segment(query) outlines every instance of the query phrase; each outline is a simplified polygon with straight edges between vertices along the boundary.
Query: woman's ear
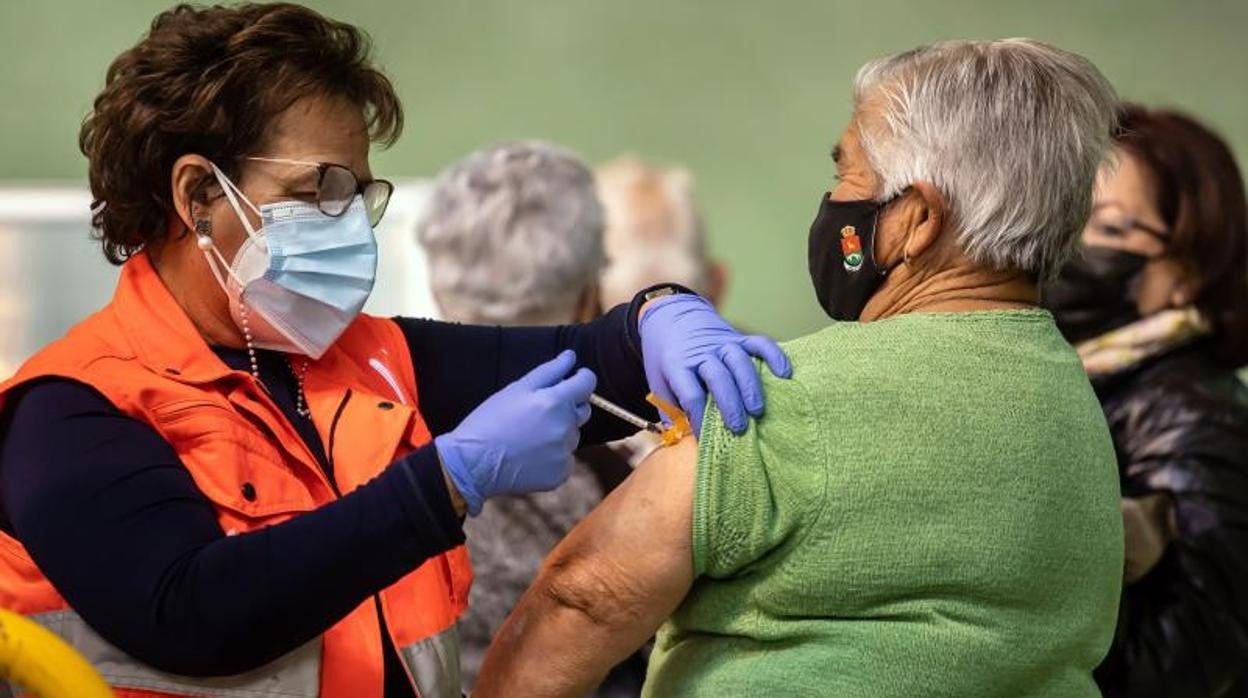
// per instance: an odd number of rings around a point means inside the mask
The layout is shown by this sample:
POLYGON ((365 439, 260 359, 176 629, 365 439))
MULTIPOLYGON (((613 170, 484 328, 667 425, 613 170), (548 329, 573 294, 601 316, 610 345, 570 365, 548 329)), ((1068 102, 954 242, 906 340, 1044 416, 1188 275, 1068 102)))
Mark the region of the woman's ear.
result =
POLYGON ((195 230, 197 218, 207 217, 208 190, 213 183, 213 174, 209 160, 199 155, 190 154, 179 157, 171 169, 171 190, 175 214, 186 229, 195 230))
POLYGON ((903 259, 907 262, 922 255, 935 245, 943 229, 947 213, 947 205, 941 192, 931 183, 920 181, 911 185, 910 218, 909 222, 910 232, 903 246, 903 259))
POLYGON ((1173 308, 1182 308, 1192 305, 1201 291, 1201 281, 1198 275, 1188 265, 1183 265, 1178 271, 1179 277, 1170 294, 1169 305, 1173 308))

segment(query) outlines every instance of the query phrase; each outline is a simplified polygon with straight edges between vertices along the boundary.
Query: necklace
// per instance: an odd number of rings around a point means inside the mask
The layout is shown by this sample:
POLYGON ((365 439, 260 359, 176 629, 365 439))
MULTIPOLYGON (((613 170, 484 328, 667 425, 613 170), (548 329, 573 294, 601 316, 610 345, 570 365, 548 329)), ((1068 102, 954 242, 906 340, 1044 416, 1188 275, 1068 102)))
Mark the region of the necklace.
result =
POLYGON ((295 379, 297 387, 296 400, 296 411, 301 417, 310 418, 310 410, 307 406, 304 388, 304 383, 309 364, 306 359, 300 362, 298 369, 288 356, 286 360, 287 365, 295 379))
MULTIPOLYGON (((307 360, 303 360, 297 368, 288 355, 285 362, 296 382, 296 411, 301 417, 310 418, 310 410, 307 405, 304 389, 304 383, 309 364, 307 360)), ((253 336, 250 330, 248 313, 245 305, 240 300, 239 307, 239 312, 242 329, 249 360, 251 374, 258 384, 267 389, 259 374, 258 363, 253 336)))

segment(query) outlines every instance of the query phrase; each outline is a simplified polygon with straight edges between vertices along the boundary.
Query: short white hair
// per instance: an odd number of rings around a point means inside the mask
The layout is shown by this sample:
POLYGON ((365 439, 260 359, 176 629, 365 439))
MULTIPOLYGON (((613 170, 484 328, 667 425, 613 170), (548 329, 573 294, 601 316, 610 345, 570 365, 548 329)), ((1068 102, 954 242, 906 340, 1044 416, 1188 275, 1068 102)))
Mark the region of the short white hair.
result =
POLYGON ((480 150, 452 165, 437 177, 425 215, 417 225, 417 239, 426 250, 433 292, 446 318, 461 322, 510 325, 567 323, 573 320, 581 296, 595 286, 603 261, 603 213, 596 195, 592 172, 578 157, 563 149, 544 142, 511 142, 480 150))
POLYGON ((987 268, 1025 271, 1040 279, 1051 277, 1073 253, 1090 212, 1095 176, 1109 153, 1118 99, 1111 85, 1091 62, 1077 55, 1027 38, 991 41, 949 41, 871 61, 859 70, 853 87, 856 110, 869 102, 882 118, 866 125, 859 117, 859 133, 865 152, 882 183, 876 199, 886 201, 917 181, 929 181, 947 197, 961 248, 973 262, 987 268))
POLYGON ((703 295, 709 291, 710 262, 706 250, 703 223, 697 209, 692 175, 686 169, 651 165, 634 156, 626 154, 599 167, 596 171, 599 196, 606 214, 605 244, 607 264, 601 276, 600 291, 604 307, 626 302, 642 289, 663 282, 679 283, 703 295))

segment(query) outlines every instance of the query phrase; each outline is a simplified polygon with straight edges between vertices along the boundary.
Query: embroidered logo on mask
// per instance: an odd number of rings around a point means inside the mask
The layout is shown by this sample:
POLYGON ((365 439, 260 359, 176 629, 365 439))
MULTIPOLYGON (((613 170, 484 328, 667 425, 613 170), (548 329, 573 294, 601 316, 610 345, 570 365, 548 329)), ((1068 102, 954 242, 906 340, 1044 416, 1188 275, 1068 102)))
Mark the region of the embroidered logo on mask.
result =
POLYGON ((857 234, 854 226, 845 226, 840 230, 841 240, 841 248, 844 259, 843 265, 847 271, 855 272, 861 269, 864 260, 861 240, 857 234))

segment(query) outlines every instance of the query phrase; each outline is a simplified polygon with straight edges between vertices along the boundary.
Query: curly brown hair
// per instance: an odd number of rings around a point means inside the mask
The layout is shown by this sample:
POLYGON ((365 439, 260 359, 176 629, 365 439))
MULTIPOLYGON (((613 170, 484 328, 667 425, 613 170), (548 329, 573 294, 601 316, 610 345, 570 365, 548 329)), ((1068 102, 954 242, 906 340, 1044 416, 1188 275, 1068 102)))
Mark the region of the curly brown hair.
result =
POLYGON ((1116 144, 1141 161, 1153 177, 1161 216, 1170 231, 1169 252, 1201 280, 1194 303, 1215 328, 1215 346, 1221 358, 1232 367, 1248 363, 1248 209, 1244 181, 1229 147, 1221 137, 1189 115, 1173 110, 1155 110, 1131 103, 1121 107, 1116 144))
POLYGON ((182 4, 156 16, 146 37, 118 56, 107 70, 105 85, 80 129, 79 146, 89 162, 89 180, 94 201, 92 223, 108 260, 119 265, 143 247, 164 238, 173 209, 170 170, 180 156, 195 153, 210 159, 233 177, 238 159, 261 148, 271 123, 297 100, 310 96, 344 97, 363 109, 370 139, 388 146, 398 138, 404 121, 400 101, 389 79, 370 62, 370 40, 363 31, 298 5, 281 3, 202 7, 182 4))

